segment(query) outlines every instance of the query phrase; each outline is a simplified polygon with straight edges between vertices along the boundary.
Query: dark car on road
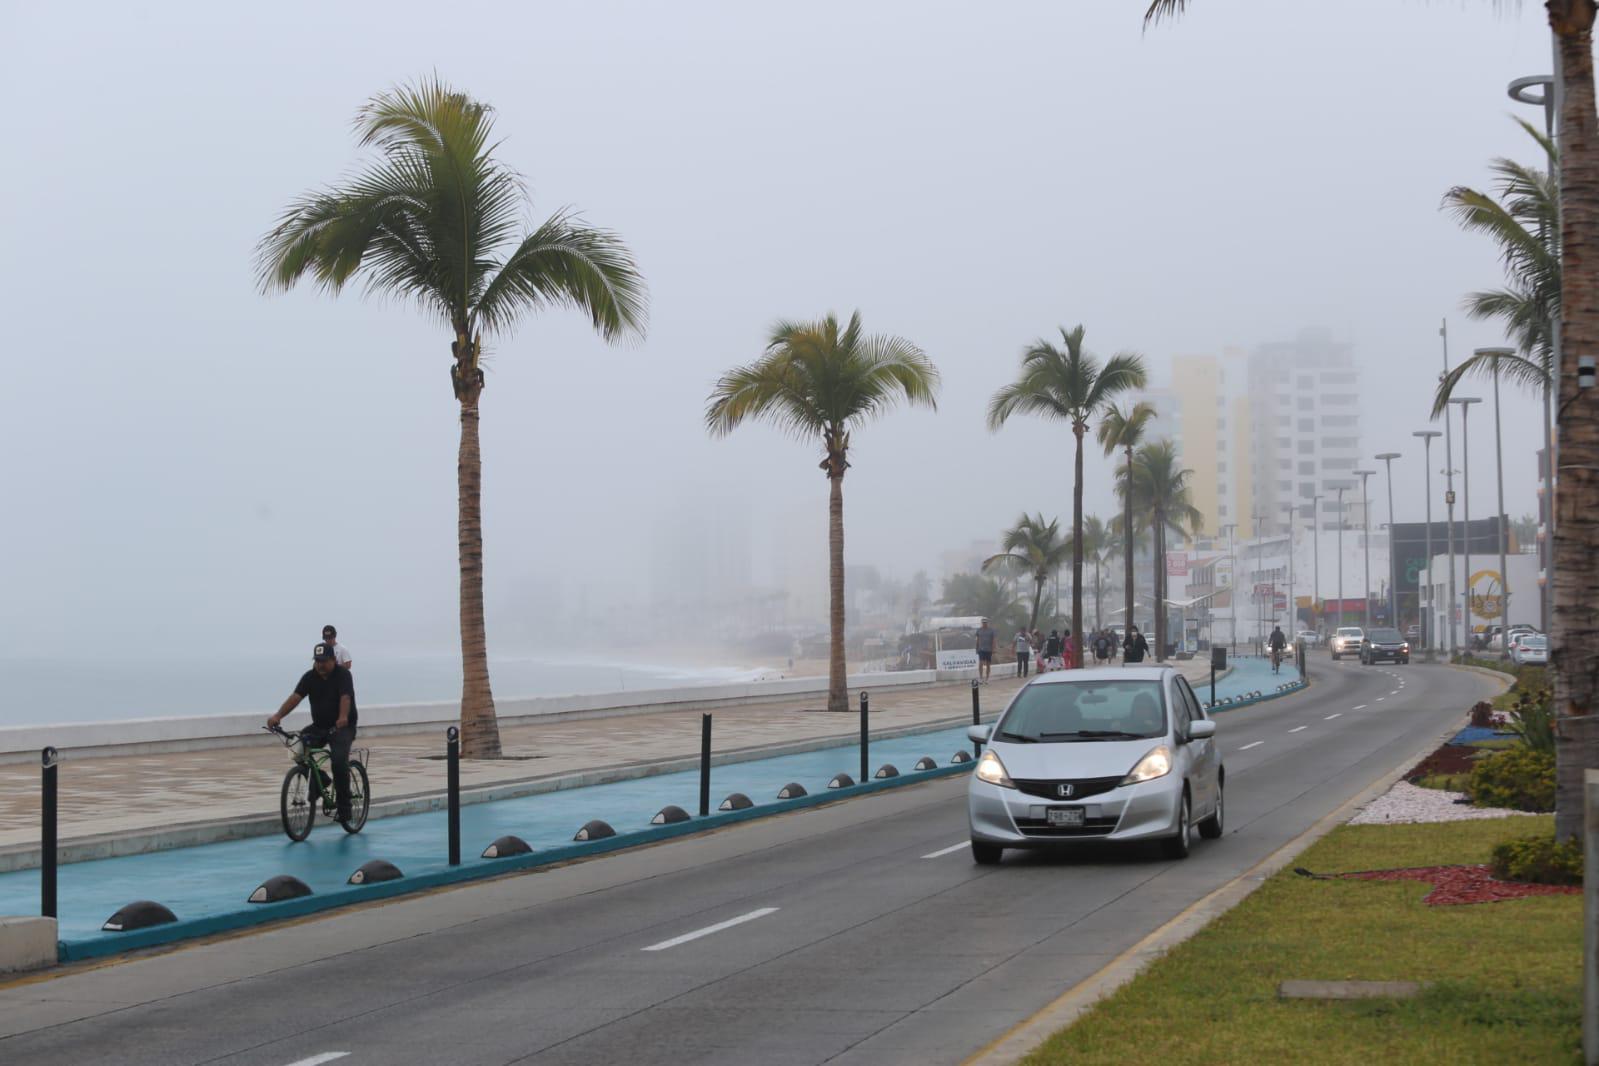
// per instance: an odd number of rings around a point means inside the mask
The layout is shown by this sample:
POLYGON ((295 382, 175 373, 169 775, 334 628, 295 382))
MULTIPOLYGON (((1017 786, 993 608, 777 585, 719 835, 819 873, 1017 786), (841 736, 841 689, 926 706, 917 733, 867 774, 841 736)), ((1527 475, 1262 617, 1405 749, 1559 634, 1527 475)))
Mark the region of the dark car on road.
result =
POLYGON ((1363 664, 1370 665, 1379 661, 1390 661, 1402 664, 1408 664, 1410 660, 1410 643, 1394 628, 1374 628, 1364 634, 1360 647, 1360 659, 1363 664))

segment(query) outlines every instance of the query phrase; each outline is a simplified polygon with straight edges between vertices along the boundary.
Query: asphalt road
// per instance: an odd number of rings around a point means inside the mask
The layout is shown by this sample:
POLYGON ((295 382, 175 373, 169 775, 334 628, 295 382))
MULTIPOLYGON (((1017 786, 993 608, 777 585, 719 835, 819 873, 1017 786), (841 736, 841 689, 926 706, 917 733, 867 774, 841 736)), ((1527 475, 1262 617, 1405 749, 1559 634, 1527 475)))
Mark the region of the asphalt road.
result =
POLYGON ((1308 692, 1217 716, 1228 779, 1227 834, 1180 862, 1097 844, 1065 856, 1010 853, 998 868, 976 867, 965 847, 964 779, 935 782, 556 869, 349 911, 289 926, 0 987, 0 1061, 7 1063, 223 1063, 238 1066, 476 1063, 957 1063, 1091 974, 1196 900, 1253 866, 1454 724, 1493 687, 1484 677, 1443 667, 1337 665, 1318 655, 1308 692))

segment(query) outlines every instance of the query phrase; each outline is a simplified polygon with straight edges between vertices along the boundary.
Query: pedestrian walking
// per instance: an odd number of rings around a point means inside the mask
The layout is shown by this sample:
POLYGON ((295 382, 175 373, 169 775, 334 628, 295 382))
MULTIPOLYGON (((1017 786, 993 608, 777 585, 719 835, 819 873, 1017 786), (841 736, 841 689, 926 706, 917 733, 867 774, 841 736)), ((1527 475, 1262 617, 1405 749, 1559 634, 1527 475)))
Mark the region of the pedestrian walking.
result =
POLYGON ((1024 678, 1028 676, 1031 651, 1030 637, 1026 629, 1019 629, 1015 635, 1014 642, 1014 648, 1017 665, 1017 676, 1024 678))
POLYGON ((1128 635, 1124 644, 1124 663, 1130 665, 1142 662, 1149 652, 1148 642, 1135 626, 1129 626, 1128 635))
POLYGON ((996 632, 989 626, 989 619, 983 618, 980 626, 975 635, 979 680, 983 685, 988 683, 991 668, 996 636, 996 632))
POLYGON ((1107 632, 1102 630, 1096 635, 1093 646, 1095 659, 1101 664, 1106 663, 1110 657, 1110 653, 1112 642, 1107 632))

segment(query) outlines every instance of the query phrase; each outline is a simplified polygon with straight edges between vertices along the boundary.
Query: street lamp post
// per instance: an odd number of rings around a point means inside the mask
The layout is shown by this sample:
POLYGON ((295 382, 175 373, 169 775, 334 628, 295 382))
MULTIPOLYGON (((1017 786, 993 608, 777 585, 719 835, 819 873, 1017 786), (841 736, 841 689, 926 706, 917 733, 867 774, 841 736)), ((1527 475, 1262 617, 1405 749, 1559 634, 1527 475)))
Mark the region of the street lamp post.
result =
POLYGON ((1385 462, 1387 481, 1389 532, 1390 575, 1389 580, 1389 613, 1391 625, 1397 628, 1400 620, 1397 587, 1397 557, 1394 521, 1391 461, 1400 457, 1400 453, 1387 452, 1376 455, 1375 458, 1385 462))
POLYGON ((1431 532, 1430 444, 1432 439, 1442 435, 1438 430, 1415 431, 1412 435, 1424 441, 1424 462, 1426 506, 1426 547, 1428 580, 1426 603, 1426 613, 1422 614, 1420 592, 1418 588, 1418 614, 1423 616, 1423 633, 1427 660, 1431 662, 1436 642, 1435 630, 1436 614, 1432 591, 1434 580, 1431 532))
MULTIPOLYGON (((1313 564, 1314 573, 1313 584, 1313 602, 1320 608, 1321 602, 1319 590, 1319 550, 1320 514, 1319 505, 1322 495, 1313 495, 1312 502, 1313 564)), ((1323 610, 1323 623, 1325 620, 1323 610)))
MULTIPOLYGON (((1495 425, 1497 502, 1496 530, 1499 553, 1500 591, 1500 624, 1506 628, 1510 622, 1509 606, 1511 593, 1506 562, 1506 547, 1505 512, 1503 488, 1502 446, 1500 416, 1499 376, 1500 359, 1515 355, 1514 349, 1504 347, 1475 349, 1474 355, 1488 357, 1491 362, 1493 382, 1495 425)), ((1501 640, 1501 659, 1507 659, 1509 653, 1508 640, 1501 640)))
POLYGON ((1289 566, 1288 605, 1290 625, 1290 633, 1296 635, 1298 631, 1297 606, 1294 595, 1294 564, 1297 505, 1287 505, 1288 521, 1288 552, 1289 566))
POLYGON ((1257 544, 1257 568, 1252 586, 1257 604, 1257 619, 1256 640, 1258 646, 1263 638, 1264 614, 1264 603, 1261 599, 1259 590, 1262 583, 1263 571, 1263 539, 1261 535, 1261 520, 1263 516, 1257 511, 1251 515, 1254 534, 1257 544))
POLYGON ((1352 470, 1351 473, 1361 477, 1363 516, 1364 585, 1363 590, 1364 625, 1366 630, 1371 629, 1370 608, 1369 538, 1370 531, 1369 512, 1369 502, 1367 487, 1369 477, 1375 474, 1375 470, 1352 470))
POLYGON ((1463 569, 1465 584, 1464 597, 1465 609, 1464 614, 1466 641, 1469 647, 1472 637, 1471 576, 1471 547, 1469 473, 1469 406, 1482 401, 1479 397, 1452 397, 1449 402, 1460 406, 1462 417, 1463 478, 1464 487, 1463 516, 1463 569))
POLYGON ((1236 652, 1237 578, 1234 556, 1234 535, 1237 523, 1227 523, 1221 527, 1228 534, 1229 582, 1229 653, 1235 656, 1236 652))
POLYGON ((1345 522, 1345 515, 1344 494, 1350 486, 1340 485, 1337 490, 1339 518, 1337 542, 1337 583, 1339 608, 1337 625, 1341 627, 1345 620, 1345 604, 1344 600, 1342 538, 1345 522))

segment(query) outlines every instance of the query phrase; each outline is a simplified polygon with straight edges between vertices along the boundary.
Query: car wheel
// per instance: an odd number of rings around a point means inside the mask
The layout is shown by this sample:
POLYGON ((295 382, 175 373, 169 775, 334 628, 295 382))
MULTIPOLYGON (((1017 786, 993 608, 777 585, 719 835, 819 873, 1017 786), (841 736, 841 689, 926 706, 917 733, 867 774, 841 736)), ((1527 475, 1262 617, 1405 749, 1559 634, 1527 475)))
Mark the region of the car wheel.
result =
POLYGON ((971 849, 973 860, 977 865, 998 865, 1001 861, 1004 849, 998 845, 972 840, 971 849))
POLYGON ((1176 834, 1162 842, 1163 851, 1168 858, 1177 859, 1185 859, 1189 856, 1191 848, 1191 806, 1188 792, 1185 788, 1182 798, 1179 813, 1178 830, 1176 834))
POLYGON ((1224 832, 1224 782, 1219 780, 1217 786, 1216 807, 1214 813, 1209 817, 1199 822, 1198 827, 1201 837, 1208 840, 1220 839, 1224 832))

